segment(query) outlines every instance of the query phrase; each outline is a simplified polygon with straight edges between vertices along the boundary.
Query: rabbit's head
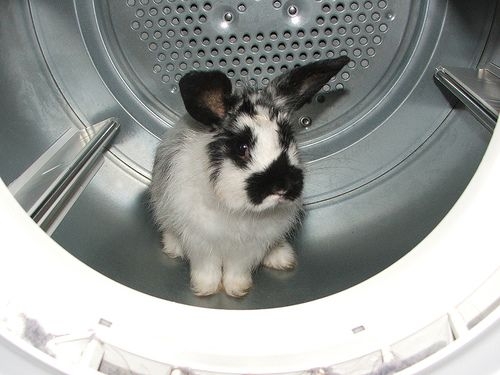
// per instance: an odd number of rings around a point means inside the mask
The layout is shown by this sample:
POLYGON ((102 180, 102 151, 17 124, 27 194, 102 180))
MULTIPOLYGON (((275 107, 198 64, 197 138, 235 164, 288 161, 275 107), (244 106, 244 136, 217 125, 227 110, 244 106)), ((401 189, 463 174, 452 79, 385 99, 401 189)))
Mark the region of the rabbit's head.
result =
POLYGON ((180 90, 186 110, 195 120, 199 121, 210 135, 206 150, 211 187, 220 201, 231 210, 260 212, 274 207, 300 203, 303 186, 303 171, 300 163, 299 152, 290 120, 292 113, 311 100, 320 89, 350 61, 346 56, 340 58, 315 62, 301 67, 297 67, 277 77, 265 88, 261 90, 246 88, 240 92, 233 92, 230 80, 221 71, 191 72, 180 79, 180 90))

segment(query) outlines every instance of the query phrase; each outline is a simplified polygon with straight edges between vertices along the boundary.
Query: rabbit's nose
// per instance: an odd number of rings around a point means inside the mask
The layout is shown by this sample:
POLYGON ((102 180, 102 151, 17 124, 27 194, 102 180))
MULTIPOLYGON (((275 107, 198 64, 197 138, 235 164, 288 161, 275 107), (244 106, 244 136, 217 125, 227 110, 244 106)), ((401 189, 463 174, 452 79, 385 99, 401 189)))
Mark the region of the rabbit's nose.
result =
POLYGON ((281 181, 278 182, 273 186, 272 193, 277 195, 284 196, 290 191, 292 182, 288 179, 290 178, 286 178, 281 181))

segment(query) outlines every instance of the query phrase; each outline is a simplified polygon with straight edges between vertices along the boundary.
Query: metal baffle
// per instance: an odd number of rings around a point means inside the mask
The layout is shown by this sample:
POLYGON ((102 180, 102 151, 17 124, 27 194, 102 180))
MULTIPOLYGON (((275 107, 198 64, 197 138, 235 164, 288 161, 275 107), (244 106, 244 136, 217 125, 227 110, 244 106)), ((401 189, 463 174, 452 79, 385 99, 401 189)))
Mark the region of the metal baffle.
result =
POLYGON ((43 229, 47 231, 62 210, 66 206, 92 169, 120 127, 115 118, 111 118, 95 125, 79 131, 71 129, 66 133, 28 168, 25 172, 9 185, 10 191, 35 222, 43 229))
POLYGON ((435 74, 435 78, 450 92, 467 107, 478 120, 492 133, 499 116, 500 106, 500 79, 486 69, 477 69, 438 67, 435 74))

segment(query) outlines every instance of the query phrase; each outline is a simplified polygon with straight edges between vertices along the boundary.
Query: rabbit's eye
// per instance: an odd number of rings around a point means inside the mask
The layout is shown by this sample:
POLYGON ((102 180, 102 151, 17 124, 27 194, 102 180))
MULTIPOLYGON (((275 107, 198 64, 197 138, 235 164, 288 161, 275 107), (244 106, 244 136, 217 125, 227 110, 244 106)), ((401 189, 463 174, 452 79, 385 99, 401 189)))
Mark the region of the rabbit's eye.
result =
POLYGON ((250 156, 250 148, 248 144, 246 143, 242 143, 238 144, 238 156, 243 159, 246 160, 248 160, 250 156))
POLYGON ((253 148, 256 143, 256 139, 251 129, 247 126, 244 127, 233 132, 229 133, 227 138, 229 155, 228 155, 238 167, 243 168, 247 167, 248 162, 252 159, 252 152, 253 148))

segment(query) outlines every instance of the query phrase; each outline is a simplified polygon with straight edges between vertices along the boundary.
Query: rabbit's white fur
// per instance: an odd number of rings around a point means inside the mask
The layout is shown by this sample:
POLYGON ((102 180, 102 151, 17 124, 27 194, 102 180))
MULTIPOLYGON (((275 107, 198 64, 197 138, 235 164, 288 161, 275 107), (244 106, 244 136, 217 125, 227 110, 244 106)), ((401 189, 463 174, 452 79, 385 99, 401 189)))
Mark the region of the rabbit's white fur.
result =
MULTIPOLYGON (((242 124, 250 126, 257 135, 255 157, 248 170, 241 170, 228 161, 221 168, 221 173, 214 187, 210 179, 210 169, 207 148, 213 137, 213 133, 196 131, 196 121, 185 115, 168 134, 158 148, 157 155, 153 179, 158 182, 151 187, 155 218, 163 233, 164 251, 171 257, 186 257, 190 260, 192 289, 198 295, 214 294, 222 285, 228 295, 239 296, 246 294, 252 283, 250 272, 262 262, 266 266, 278 269, 289 269, 294 267, 296 260, 293 250, 284 237, 296 223, 301 209, 301 199, 290 202, 279 202, 279 196, 269 196, 258 207, 249 203, 243 184, 246 178, 252 173, 265 169, 283 151, 278 143, 276 126, 263 111, 259 111, 258 121, 248 118, 242 118, 242 124)), ((292 164, 298 165, 297 149, 294 144, 287 152, 292 164)))

